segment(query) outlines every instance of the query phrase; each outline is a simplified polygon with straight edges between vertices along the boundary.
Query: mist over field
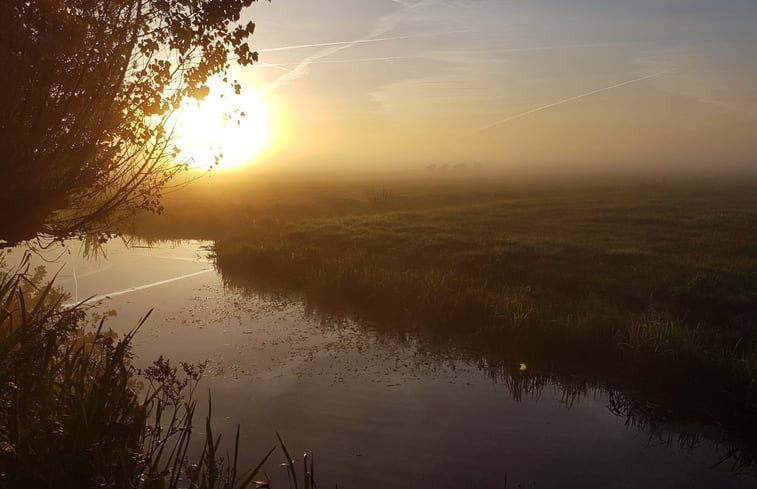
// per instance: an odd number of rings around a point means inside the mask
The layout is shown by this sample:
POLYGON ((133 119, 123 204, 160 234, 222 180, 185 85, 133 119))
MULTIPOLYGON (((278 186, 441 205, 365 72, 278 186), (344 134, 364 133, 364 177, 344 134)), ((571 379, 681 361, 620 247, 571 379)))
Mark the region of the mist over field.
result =
POLYGON ((712 0, 523 2, 426 0, 411 2, 375 2, 368 6, 336 0, 317 5, 304 2, 271 3, 255 10, 262 67, 249 74, 248 82, 277 100, 281 135, 298 143, 281 145, 266 164, 308 170, 325 168, 338 170, 391 169, 477 161, 504 169, 627 171, 749 170, 754 168, 757 70, 751 60, 755 39, 754 19, 757 12, 753 2, 712 0), (334 27, 327 34, 321 29, 325 24, 334 27))
POLYGON ((0 3, 0 489, 106 488, 125 489, 361 488, 754 488, 757 484, 757 63, 757 2, 750 0, 272 0, 31 0, 0 3))

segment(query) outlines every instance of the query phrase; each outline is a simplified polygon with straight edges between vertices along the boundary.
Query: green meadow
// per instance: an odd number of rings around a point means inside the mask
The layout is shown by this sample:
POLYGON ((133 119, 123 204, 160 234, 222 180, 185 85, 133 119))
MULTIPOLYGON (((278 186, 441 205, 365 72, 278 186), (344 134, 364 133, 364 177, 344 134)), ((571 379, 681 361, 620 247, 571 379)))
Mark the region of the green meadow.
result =
POLYGON ((754 181, 687 179, 637 179, 513 181, 502 179, 368 180, 262 184, 247 197, 229 190, 222 197, 200 192, 182 202, 167 206, 166 222, 143 220, 137 230, 143 235, 159 237, 161 233, 214 239, 217 266, 229 284, 300 297, 320 315, 352 317, 383 334, 414 338, 465 354, 494 368, 524 363, 531 369, 588 375, 610 385, 623 385, 667 406, 681 407, 699 420, 725 419, 749 438, 757 432, 752 416, 757 412, 757 395, 753 385, 757 367, 757 191, 754 181), (192 222, 178 229, 167 226, 171 222, 192 222))

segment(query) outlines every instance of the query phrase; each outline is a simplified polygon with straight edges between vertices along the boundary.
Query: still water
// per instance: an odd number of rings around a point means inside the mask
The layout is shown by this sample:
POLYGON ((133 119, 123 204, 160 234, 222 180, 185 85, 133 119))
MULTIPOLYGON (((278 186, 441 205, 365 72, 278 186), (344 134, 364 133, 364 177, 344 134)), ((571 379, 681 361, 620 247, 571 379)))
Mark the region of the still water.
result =
MULTIPOLYGON (((241 425, 241 450, 246 463, 253 466, 273 444, 277 430, 293 453, 315 452, 318 486, 349 488, 499 488, 503 487, 546 488, 742 488, 757 486, 757 479, 749 472, 732 470, 730 462, 720 463, 727 451, 704 436, 695 443, 680 444, 680 428, 669 425, 652 433, 626 424, 626 419, 611 413, 609 392, 593 388, 570 397, 557 385, 549 383, 522 396, 513 396, 511 389, 469 361, 430 351, 417 342, 391 340, 348 320, 322 320, 296 300, 259 295, 227 285, 215 270, 208 250, 211 243, 196 241, 158 244, 150 247, 127 247, 117 240, 109 243, 100 257, 83 258, 79 241, 48 249, 34 260, 58 275, 57 284, 70 293, 73 302, 91 298, 92 313, 114 312, 106 324, 120 334, 130 330, 151 307, 154 311, 133 342, 138 366, 145 366, 161 355, 174 361, 209 362, 200 390, 202 399, 212 392, 214 426, 230 442, 236 425, 241 425)), ((273 463, 268 473, 285 488, 284 470, 273 463)), ((15 250, 5 261, 19 259, 21 251, 15 250)), ((686 426, 687 434, 698 428, 686 426)))

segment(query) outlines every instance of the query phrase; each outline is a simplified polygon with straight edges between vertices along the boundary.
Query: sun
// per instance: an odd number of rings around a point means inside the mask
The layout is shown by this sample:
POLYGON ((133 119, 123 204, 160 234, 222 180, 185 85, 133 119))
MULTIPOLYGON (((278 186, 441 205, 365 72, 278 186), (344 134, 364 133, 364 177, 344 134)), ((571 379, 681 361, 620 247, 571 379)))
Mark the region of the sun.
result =
POLYGON ((271 146, 271 112, 263 94, 254 92, 237 94, 225 92, 221 90, 211 90, 210 94, 201 101, 190 99, 176 112, 173 126, 176 144, 180 150, 178 160, 188 162, 191 168, 201 170, 213 169, 226 170, 238 169, 251 163, 265 152, 271 146))

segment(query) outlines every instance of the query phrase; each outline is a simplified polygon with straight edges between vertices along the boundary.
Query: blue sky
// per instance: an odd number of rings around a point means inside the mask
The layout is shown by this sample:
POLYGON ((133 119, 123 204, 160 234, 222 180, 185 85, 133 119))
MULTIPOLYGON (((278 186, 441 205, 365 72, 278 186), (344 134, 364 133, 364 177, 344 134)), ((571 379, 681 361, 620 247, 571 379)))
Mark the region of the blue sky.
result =
POLYGON ((253 43, 264 63, 241 74, 246 85, 275 101, 279 147, 266 164, 346 168, 413 168, 432 163, 480 161, 490 165, 518 168, 570 167, 593 168, 729 169, 757 167, 757 1, 667 0, 503 0, 325 0, 317 2, 278 0, 254 4, 247 15, 258 24, 253 43))

